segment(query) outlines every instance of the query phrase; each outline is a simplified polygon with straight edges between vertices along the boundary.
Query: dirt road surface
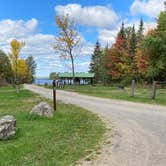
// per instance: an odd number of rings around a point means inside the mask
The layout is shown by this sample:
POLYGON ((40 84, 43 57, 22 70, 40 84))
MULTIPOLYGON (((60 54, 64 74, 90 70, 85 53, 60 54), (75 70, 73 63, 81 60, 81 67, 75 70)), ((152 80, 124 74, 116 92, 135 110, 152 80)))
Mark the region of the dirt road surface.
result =
MULTIPOLYGON (((85 162, 81 165, 104 166, 166 166, 166 106, 161 106, 146 104, 135 103, 124 101, 106 99, 95 97, 83 95, 72 92, 68 92, 61 90, 57 90, 57 98, 65 103, 69 103, 77 105, 103 116, 108 123, 107 125, 114 126, 115 134, 112 139, 112 143, 104 147, 102 153, 93 161, 85 162)), ((44 97, 52 99, 52 90, 47 89, 33 85, 27 85, 26 83, 25 88, 37 93, 44 97)))

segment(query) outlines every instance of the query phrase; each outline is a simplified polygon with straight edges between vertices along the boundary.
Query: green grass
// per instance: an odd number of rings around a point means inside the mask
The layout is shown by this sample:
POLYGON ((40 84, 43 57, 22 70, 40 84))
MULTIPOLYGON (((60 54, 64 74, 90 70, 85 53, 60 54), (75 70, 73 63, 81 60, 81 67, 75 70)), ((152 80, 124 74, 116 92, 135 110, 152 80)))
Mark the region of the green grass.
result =
POLYGON ((52 119, 29 115, 29 110, 30 112, 33 106, 41 101, 45 101, 47 99, 42 98, 37 95, 26 90, 21 90, 19 94, 16 94, 14 89, 10 87, 4 87, 0 89, 0 116, 8 114, 16 116, 17 122, 17 131, 16 135, 5 141, 0 141, 0 166, 47 166, 65 166, 70 165, 74 163, 81 158, 86 156, 93 150, 98 149, 98 144, 102 137, 105 131, 105 127, 102 122, 97 116, 90 112, 78 107, 71 105, 58 102, 58 109, 55 113, 52 119))
POLYGON ((150 99, 151 91, 151 87, 149 87, 143 88, 139 87, 135 89, 135 96, 133 97, 130 96, 130 88, 126 87, 125 88, 124 90, 121 90, 116 87, 103 86, 99 86, 81 85, 75 85, 77 86, 70 85, 66 85, 64 89, 64 90, 77 92, 80 93, 93 96, 107 98, 124 100, 136 102, 147 103, 153 104, 157 104, 166 105, 166 88, 164 89, 159 89, 158 87, 157 91, 156 100, 150 99))

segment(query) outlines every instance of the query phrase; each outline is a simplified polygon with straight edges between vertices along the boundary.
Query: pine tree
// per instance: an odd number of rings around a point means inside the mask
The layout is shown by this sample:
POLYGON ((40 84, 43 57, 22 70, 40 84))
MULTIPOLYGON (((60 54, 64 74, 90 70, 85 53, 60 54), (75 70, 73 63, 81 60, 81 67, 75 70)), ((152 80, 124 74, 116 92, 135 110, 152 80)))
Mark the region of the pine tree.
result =
POLYGON ((94 51, 92 55, 90 66, 90 72, 94 73, 95 75, 95 80, 94 80, 96 83, 102 80, 102 61, 101 63, 102 59, 102 51, 100 43, 97 41, 95 46, 94 51))
POLYGON ((135 55, 136 50, 136 46, 137 42, 135 30, 135 26, 133 25, 131 34, 130 43, 130 53, 131 59, 133 59, 135 55))
POLYGON ((139 48, 141 44, 143 39, 144 35, 143 36, 144 26, 143 19, 141 18, 138 31, 137 34, 137 45, 139 48))
POLYGON ((30 83, 34 82, 34 79, 36 78, 34 78, 36 70, 37 65, 32 55, 31 55, 26 59, 26 63, 28 67, 29 75, 29 81, 30 83))
POLYGON ((109 50, 108 43, 103 51, 102 62, 102 81, 104 85, 107 83, 108 83, 110 77, 108 73, 109 73, 109 71, 107 66, 108 60, 109 50))
POLYGON ((137 38, 136 40, 135 26, 133 25, 131 32, 131 36, 129 40, 130 42, 129 41, 130 45, 129 50, 130 61, 130 65, 132 70, 130 74, 131 76, 135 75, 136 71, 136 66, 134 60, 136 52, 136 45, 137 41, 136 43, 137 38))
POLYGON ((119 32, 118 35, 123 41, 123 43, 122 47, 126 49, 127 49, 127 40, 126 31, 124 25, 123 21, 119 32))
POLYGON ((143 30, 144 32, 144 25, 142 17, 140 20, 139 28, 137 32, 137 45, 136 52, 134 57, 135 69, 135 80, 136 78, 137 82, 141 82, 141 78, 144 78, 146 74, 147 70, 148 63, 148 59, 142 48, 142 44, 144 37, 143 30))
POLYGON ((125 28, 124 27, 124 23, 122 22, 121 28, 119 34, 123 39, 126 39, 125 28))

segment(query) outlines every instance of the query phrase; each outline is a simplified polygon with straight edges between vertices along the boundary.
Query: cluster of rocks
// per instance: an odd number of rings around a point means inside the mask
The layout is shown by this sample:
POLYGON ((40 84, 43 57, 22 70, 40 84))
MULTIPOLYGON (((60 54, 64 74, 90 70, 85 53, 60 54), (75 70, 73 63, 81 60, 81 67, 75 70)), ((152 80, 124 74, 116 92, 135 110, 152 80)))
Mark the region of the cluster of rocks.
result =
MULTIPOLYGON (((8 138, 16 133, 16 119, 11 115, 7 115, 0 118, 0 140, 4 140, 8 138)), ((40 116, 49 117, 49 118, 53 117, 54 110, 46 103, 44 102, 42 102, 40 103, 34 107, 30 113, 32 114, 36 114, 40 116)))

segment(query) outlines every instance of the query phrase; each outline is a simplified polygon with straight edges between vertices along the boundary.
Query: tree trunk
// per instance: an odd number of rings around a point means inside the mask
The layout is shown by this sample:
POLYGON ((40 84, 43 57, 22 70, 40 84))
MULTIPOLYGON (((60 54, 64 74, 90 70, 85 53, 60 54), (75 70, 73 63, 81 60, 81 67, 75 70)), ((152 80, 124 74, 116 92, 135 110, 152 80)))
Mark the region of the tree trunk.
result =
POLYGON ((72 74, 73 80, 73 84, 75 84, 75 72, 74 63, 74 59, 71 51, 70 49, 70 54, 72 66, 72 74))
POLYGON ((17 58, 16 60, 16 64, 15 77, 15 83, 16 93, 19 93, 19 89, 18 78, 18 72, 17 67, 18 63, 17 65, 17 58))

